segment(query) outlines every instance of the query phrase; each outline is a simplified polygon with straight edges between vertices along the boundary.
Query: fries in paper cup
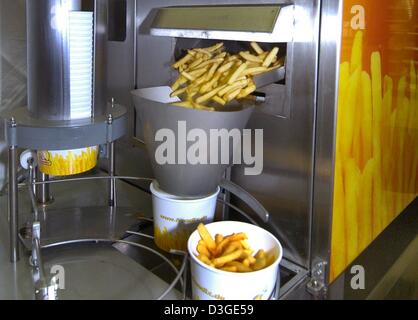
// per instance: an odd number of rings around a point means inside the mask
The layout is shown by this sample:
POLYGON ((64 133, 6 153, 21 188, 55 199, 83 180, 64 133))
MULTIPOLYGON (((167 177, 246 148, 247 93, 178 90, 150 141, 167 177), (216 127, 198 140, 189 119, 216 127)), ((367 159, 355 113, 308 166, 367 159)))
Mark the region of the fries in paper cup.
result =
POLYGON ((224 221, 206 225, 200 224, 195 232, 190 237, 188 243, 188 250, 192 260, 192 276, 193 298, 201 300, 239 300, 270 299, 277 282, 279 273, 279 266, 282 256, 282 248, 279 242, 272 234, 261 228, 253 225, 240 222, 224 221))
POLYGON ((201 239, 198 243, 197 248, 198 256, 199 260, 210 266, 229 272, 251 272, 261 270, 268 267, 273 264, 276 259, 275 249, 267 252, 260 248, 255 255, 248 242, 248 236, 244 233, 235 233, 225 236, 217 233, 214 238, 213 238, 207 229, 202 223, 198 227, 198 231, 201 239), (248 263, 243 264, 247 259, 248 263))

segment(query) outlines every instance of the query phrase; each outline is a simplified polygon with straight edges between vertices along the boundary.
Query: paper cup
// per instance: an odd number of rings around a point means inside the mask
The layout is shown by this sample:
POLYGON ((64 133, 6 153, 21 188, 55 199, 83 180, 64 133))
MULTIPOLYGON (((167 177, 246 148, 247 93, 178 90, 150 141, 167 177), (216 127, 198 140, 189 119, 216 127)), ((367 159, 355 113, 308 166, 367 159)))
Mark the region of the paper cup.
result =
POLYGON ((70 12, 69 44, 70 50, 70 56, 69 63, 70 71, 71 119, 83 119, 91 117, 92 110, 93 74, 93 67, 94 35, 93 28, 94 18, 92 12, 70 12), (80 99, 83 99, 83 103, 80 103, 80 99))
POLYGON ((220 191, 219 186, 216 193, 204 198, 187 198, 171 195, 165 192, 160 189, 158 184, 155 180, 151 185, 151 190, 153 197, 154 233, 156 245, 161 249, 168 252, 173 249, 187 252, 187 242, 192 232, 194 232, 200 223, 211 223, 214 219, 218 195, 220 191))
POLYGON ((205 264, 198 259, 196 248, 200 238, 198 231, 195 231, 191 236, 188 242, 188 250, 191 258, 192 287, 194 300, 265 300, 270 299, 275 288, 276 283, 278 283, 279 267, 283 254, 282 246, 278 240, 269 232, 259 227, 246 223, 231 221, 225 221, 205 225, 213 237, 217 234, 226 235, 243 232, 248 235, 248 242, 253 250, 257 251, 262 249, 268 252, 273 251, 276 257, 275 262, 270 266, 262 270, 248 273, 236 273, 228 272, 216 269, 205 264))
POLYGON ((97 147, 90 147, 88 148, 66 151, 38 151, 38 157, 39 169, 42 173, 53 176, 67 176, 81 174, 96 168, 99 148, 97 147))

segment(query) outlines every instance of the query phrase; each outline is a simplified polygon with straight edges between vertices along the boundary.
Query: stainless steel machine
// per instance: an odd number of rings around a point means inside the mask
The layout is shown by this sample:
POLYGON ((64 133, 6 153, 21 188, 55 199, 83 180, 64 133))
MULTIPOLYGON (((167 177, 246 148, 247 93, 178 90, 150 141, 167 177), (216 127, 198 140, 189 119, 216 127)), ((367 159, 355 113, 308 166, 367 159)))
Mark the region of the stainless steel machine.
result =
MULTIPOLYGON (((110 42, 109 53, 120 63, 109 66, 113 76, 109 84, 110 93, 122 101, 130 101, 125 88, 145 88, 171 84, 175 75, 169 66, 184 48, 204 46, 222 39, 228 48, 238 48, 249 41, 258 41, 265 46, 278 45, 281 53, 286 59, 284 80, 260 90, 260 95, 265 96, 266 101, 250 119, 249 129, 264 129, 264 173, 257 177, 244 176, 244 167, 234 167, 228 174, 231 180, 251 192, 270 212, 270 220, 264 226, 278 236, 285 246, 285 260, 282 266, 287 273, 282 289, 282 297, 291 296, 298 285, 307 286, 312 293, 322 292, 327 285, 326 266, 329 261, 329 253, 332 207, 333 155, 339 49, 341 30, 336 22, 341 14, 341 4, 337 1, 177 1, 127 1, 127 28, 125 42, 110 42), (251 13, 254 8, 265 8, 272 4, 281 11, 276 20, 271 20, 267 14, 262 18, 251 13), (209 17, 200 11, 204 5, 210 5, 214 16, 209 17), (266 24, 260 26, 260 19, 266 24)), ((117 147, 122 158, 117 166, 117 173, 133 175, 149 175, 151 171, 144 147, 140 119, 136 117, 131 124, 136 130, 135 138, 125 141, 117 147), (135 153, 135 163, 123 156, 135 153)), ((241 208, 248 208, 245 204, 232 197, 232 203, 241 208)))
MULTIPOLYGON (((82 150, 101 145, 107 146, 107 152, 110 169, 114 168, 114 142, 126 133, 126 109, 114 103, 107 103, 105 63, 106 65, 107 15, 108 8, 107 1, 28 1, 26 5, 28 50, 28 106, 17 109, 3 116, 6 120, 6 141, 9 146, 8 199, 10 246, 10 261, 15 264, 20 258, 19 245, 19 233, 20 223, 18 179, 18 149, 29 149, 20 156, 20 165, 28 171, 27 183, 34 216, 27 222, 31 240, 31 263, 36 271, 34 277, 36 296, 40 298, 52 297, 51 286, 46 279, 41 257, 41 248, 48 232, 47 219, 39 214, 39 205, 49 205, 49 175, 43 170, 40 161, 51 167, 54 160, 39 157, 39 153, 46 149, 56 153, 62 150, 82 150), (37 166, 41 172, 37 174, 37 166)), ((109 207, 115 207, 115 180, 109 179, 109 207)), ((110 175, 112 178, 115 172, 111 169, 110 175)), ((86 167, 78 172, 86 171, 86 167)))
MULTIPOLYGON (((85 0, 79 1, 44 0, 27 2, 29 107, 16 110, 7 115, 7 141, 9 145, 9 197, 11 260, 15 263, 19 258, 18 184, 17 167, 18 149, 43 150, 69 150, 102 145, 100 168, 108 172, 106 176, 49 180, 46 174, 36 175, 34 170, 35 158, 28 157, 29 186, 33 213, 28 235, 19 234, 32 252, 32 263, 38 271, 35 284, 37 297, 43 298, 54 295, 57 284, 49 281, 42 269, 41 248, 87 241, 105 239, 101 227, 92 227, 94 219, 108 219, 109 225, 103 230, 108 236, 109 226, 115 226, 116 207, 116 180, 120 178, 147 192, 153 175, 143 139, 141 119, 136 114, 131 95, 131 90, 167 85, 173 81, 175 74, 169 65, 187 48, 203 46, 222 40, 229 50, 238 50, 251 41, 257 41, 267 48, 277 46, 285 63, 283 80, 264 87, 257 92, 264 102, 255 112, 249 122, 249 129, 264 129, 264 170, 261 176, 245 176, 240 166, 225 171, 225 178, 247 190, 268 210, 270 218, 264 222, 257 213, 249 219, 274 233, 284 245, 285 257, 281 266, 280 298, 298 294, 295 288, 307 285, 312 294, 321 293, 326 286, 326 265, 329 259, 333 141, 336 78, 339 32, 325 32, 340 13, 339 1, 199 1, 85 0), (36 196, 46 205, 48 187, 62 183, 89 180, 108 180, 108 210, 84 216, 91 222, 85 227, 78 219, 69 218, 68 223, 76 223, 75 232, 64 232, 62 219, 49 208, 39 211, 36 196), (93 13, 92 82, 87 88, 91 94, 91 114, 86 117, 72 118, 72 102, 76 101, 71 76, 75 69, 71 57, 71 13, 75 11, 93 13)), ((122 212, 117 228, 111 228, 110 242, 116 244, 119 250, 129 256, 139 257, 133 246, 148 250, 136 241, 145 233, 126 232, 132 220, 122 212)), ((221 200, 222 217, 227 218, 254 208, 225 191, 221 200)), ((77 209, 67 217, 77 217, 81 212, 77 209)), ((169 290, 181 279, 179 272, 169 290)), ((135 259, 146 264, 142 257, 135 259)))
MULTIPOLYGON (((341 31, 335 22, 341 15, 341 1, 324 0, 264 1, 239 0, 192 1, 142 0, 99 0, 83 1, 28 1, 29 107, 16 110, 7 116, 7 140, 10 147, 9 188, 11 261, 18 261, 18 222, 17 149, 46 150, 67 150, 102 145, 107 147, 99 167, 109 173, 95 178, 109 181, 108 208, 116 208, 115 187, 117 178, 128 181, 138 189, 147 191, 149 182, 153 175, 143 140, 141 118, 136 114, 131 95, 131 90, 167 85, 173 81, 175 75, 170 66, 174 59, 179 57, 183 49, 208 45, 221 40, 233 51, 251 41, 257 41, 268 47, 279 46, 281 57, 285 59, 285 75, 283 80, 264 87, 257 93, 265 102, 257 108, 249 123, 249 129, 264 129, 264 172, 259 176, 245 176, 241 166, 226 171, 225 177, 248 191, 268 210, 270 217, 267 222, 254 215, 251 219, 274 233, 284 245, 285 257, 282 264, 280 299, 302 296, 309 292, 314 295, 323 294, 327 286, 327 265, 329 261, 330 236, 332 208, 333 158, 338 60, 341 31), (68 43, 65 30, 57 32, 54 28, 55 15, 60 14, 60 20, 74 10, 94 12, 94 27, 92 109, 91 116, 84 119, 71 119, 71 82, 69 77, 68 43), (38 32, 43 28, 49 32, 38 32)), ((120 230, 113 229, 112 241, 119 244, 119 250, 144 262, 130 245, 143 233, 124 234, 131 220, 119 224, 120 230)), ((224 191, 222 213, 224 218, 233 217, 236 212, 248 212, 248 205, 224 191)), ((34 203, 34 185, 44 186, 38 195, 45 200, 45 186, 74 181, 82 178, 47 181, 45 174, 35 180, 33 173, 29 179, 29 192, 34 203)), ((39 267, 41 229, 34 218, 31 228, 32 255, 35 265, 39 267)), ((57 217, 53 226, 62 225, 48 238, 54 240, 65 228, 57 217)), ((90 240, 97 241, 104 234, 97 230, 90 240)), ((107 217, 114 225, 114 211, 110 210, 107 217)), ((35 218, 40 214, 35 203, 33 209, 35 218)), ((88 232, 94 223, 90 220, 88 232)), ((180 281, 181 273, 174 280, 180 281)), ((42 290, 51 289, 41 285, 42 290)))

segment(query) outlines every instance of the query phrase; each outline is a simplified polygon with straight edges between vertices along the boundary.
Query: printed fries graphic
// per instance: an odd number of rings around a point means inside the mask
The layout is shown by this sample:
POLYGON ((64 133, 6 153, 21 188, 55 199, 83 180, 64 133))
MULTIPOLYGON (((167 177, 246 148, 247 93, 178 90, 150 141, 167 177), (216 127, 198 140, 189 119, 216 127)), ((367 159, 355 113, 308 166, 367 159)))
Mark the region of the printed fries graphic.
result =
POLYGON ((202 223, 198 227, 198 231, 201 239, 197 244, 198 259, 207 265, 223 271, 241 273, 252 272, 264 269, 272 265, 277 257, 273 252, 266 252, 263 250, 259 250, 254 256, 254 251, 247 242, 248 238, 245 233, 236 233, 226 236, 218 234, 217 233, 214 239, 207 229, 202 223))
POLYGON ((382 54, 377 51, 371 53, 370 60, 370 70, 363 70, 363 32, 358 30, 354 39, 350 61, 342 62, 340 70, 340 80, 337 134, 337 148, 335 174, 334 206, 331 263, 331 281, 337 277, 391 222, 416 196, 418 191, 418 107, 417 70, 414 61, 409 62, 409 71, 400 77, 397 84, 392 77, 382 74, 382 54))
POLYGON ((219 43, 212 47, 206 48, 198 48, 189 50, 185 57, 184 57, 171 66, 181 74, 171 87, 172 91, 171 97, 178 97, 183 101, 179 102, 171 103, 176 106, 211 111, 215 110, 215 107, 222 107, 233 100, 246 98, 256 90, 256 85, 252 78, 256 75, 258 75, 271 71, 280 67, 284 64, 283 60, 278 59, 279 48, 275 47, 272 51, 266 52, 256 43, 250 43, 254 53, 247 51, 234 55, 225 52, 224 43, 219 43))
POLYGON ((97 165, 98 151, 98 147, 90 147, 90 148, 68 151, 42 151, 38 152, 40 172, 53 176, 67 176, 79 174, 86 172, 92 169, 97 165))
POLYGON ((176 250, 187 251, 187 242, 192 230, 188 229, 189 228, 184 229, 178 228, 180 229, 170 232, 166 227, 162 230, 156 226, 154 231, 155 235, 155 242, 158 247, 164 251, 169 252, 172 250, 176 250))

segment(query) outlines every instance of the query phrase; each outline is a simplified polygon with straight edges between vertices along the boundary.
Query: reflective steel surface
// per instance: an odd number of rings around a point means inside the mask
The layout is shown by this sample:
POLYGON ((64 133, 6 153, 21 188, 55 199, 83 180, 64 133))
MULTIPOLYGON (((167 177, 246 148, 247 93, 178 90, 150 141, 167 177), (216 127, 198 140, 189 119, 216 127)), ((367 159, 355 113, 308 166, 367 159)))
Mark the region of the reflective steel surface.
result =
MULTIPOLYGON (((286 55, 286 79, 280 84, 272 84, 261 91, 266 94, 266 103, 255 113, 250 121, 249 128, 256 129, 264 129, 264 172, 261 176, 249 177, 243 175, 243 168, 234 168, 232 175, 232 179, 254 195, 271 213, 271 221, 266 227, 274 232, 285 245, 286 258, 309 269, 313 260, 326 259, 329 246, 330 210, 330 196, 327 192, 332 189, 332 177, 335 104, 335 89, 338 76, 335 63, 338 49, 338 12, 341 1, 318 1, 298 0, 293 2, 287 1, 195 1, 167 1, 161 0, 153 1, 137 0, 136 20, 138 32, 136 44, 136 88, 144 88, 169 84, 174 79, 175 74, 170 67, 173 57, 179 48, 194 41, 199 44, 199 40, 149 36, 149 31, 159 8, 168 6, 252 4, 294 4, 295 18, 293 41, 280 45, 281 53, 286 55), (322 24, 320 18, 321 13, 323 18, 322 24), (324 93, 318 96, 318 92, 324 93)), ((144 176, 152 176, 147 155, 139 140, 144 140, 140 133, 142 124, 137 117, 136 122, 136 132, 135 163, 123 156, 117 171, 129 174, 140 174, 144 176)), ((123 61, 121 52, 114 52, 114 58, 123 61)), ((133 63, 125 61, 120 65, 127 69, 133 63)), ((110 88, 118 88, 117 82, 110 80, 110 88)), ((120 96, 126 96, 128 92, 118 89, 120 96)), ((119 153, 130 155, 129 147, 119 153)), ((116 78, 121 76, 114 72, 116 78)), ((226 44, 233 46, 232 42, 226 44)))
POLYGON ((69 32, 67 23, 65 23, 68 18, 68 12, 64 7, 64 2, 60 0, 42 0, 38 1, 26 1, 27 18, 28 64, 28 99, 29 109, 32 115, 37 118, 43 117, 55 120, 66 120, 70 119, 70 81, 68 37, 69 32))
MULTIPOLYGON (((285 243, 287 256, 291 260, 304 266, 309 267, 310 230, 313 171, 313 157, 314 123, 316 91, 317 64, 319 25, 319 1, 295 1, 296 13, 295 42, 287 45, 286 85, 272 85, 266 89, 268 102, 260 112, 256 112, 250 122, 250 129, 264 129, 265 145, 265 165, 264 174, 258 177, 245 177, 239 168, 233 172, 233 179, 250 192, 270 211, 272 218, 271 229, 282 235, 281 240, 285 243)), ((170 68, 173 52, 177 39, 166 37, 151 37, 146 34, 155 12, 154 8, 170 5, 191 5, 185 1, 138 1, 138 9, 137 20, 139 27, 137 58, 137 86, 141 88, 168 84, 175 76, 170 68)), ((214 1, 209 4, 236 4, 238 1, 214 1)), ((204 1, 197 1, 196 5, 208 4, 204 1)), ((243 0, 242 4, 255 2, 243 0)), ((260 4, 269 2, 259 1, 260 4)), ((278 1, 274 3, 288 3, 278 1)), ((138 128, 142 125, 137 123, 138 128)))
POLYGON ((106 112, 106 108, 108 99, 107 84, 107 67, 108 62, 107 43, 108 33, 107 29, 108 9, 108 0, 94 0, 95 7, 94 22, 95 33, 94 38, 94 64, 93 79, 94 83, 93 94, 93 116, 97 117, 102 115, 106 112))
MULTIPOLYGON (((59 247, 43 250, 43 259, 46 266, 46 272, 50 272, 52 266, 60 265, 64 267, 66 274, 66 289, 58 292, 59 299, 155 299, 168 288, 168 284, 153 274, 149 269, 153 266, 159 266, 163 262, 146 255, 151 264, 143 267, 110 245, 90 244, 59 247)), ((129 222, 125 218, 116 220, 116 224, 112 223, 111 214, 97 210, 91 206, 107 206, 106 180, 78 183, 51 185, 51 191, 56 201, 44 212, 40 208, 40 216, 45 215, 49 222, 44 225, 46 232, 50 232, 50 240, 63 239, 79 232, 79 236, 87 235, 97 231, 97 236, 110 235, 114 229, 114 235, 120 235, 121 227, 125 228, 129 222), (71 208, 85 208, 79 210, 80 215, 71 214, 71 208), (86 228, 74 229, 77 223, 86 228), (48 231, 48 227, 51 223, 56 225, 48 231)), ((2 213, 0 220, 0 300, 29 299, 35 298, 28 252, 23 249, 21 253, 21 260, 15 264, 10 263, 8 253, 9 246, 7 215, 2 213)), ((123 217, 134 220, 137 215, 146 216, 151 214, 151 198, 137 189, 122 182, 117 182, 120 205, 131 209, 124 209, 123 217)), ((30 203, 27 198, 27 187, 19 190, 20 196, 20 226, 30 218, 30 203)), ((0 198, 0 206, 1 212, 5 213, 7 208, 7 194, 3 194, 0 198)), ((167 273, 168 280, 173 280, 176 275, 167 273)), ((177 295, 172 295, 168 298, 177 299, 177 295)))
POLYGON ((303 1, 295 1, 295 12, 296 18, 294 43, 288 43, 286 68, 287 72, 287 80, 283 87, 287 93, 281 97, 267 98, 266 106, 255 112, 249 124, 250 129, 264 129, 264 172, 259 176, 252 177, 243 175, 243 168, 234 167, 232 171, 232 180, 254 195, 266 208, 270 212, 271 218, 269 223, 264 226, 276 234, 283 244, 286 258, 308 269, 310 265, 310 258, 312 205, 315 145, 315 125, 316 107, 319 34, 319 1, 303 1), (263 108, 274 109, 274 105, 284 103, 289 111, 287 117, 277 117, 268 112, 263 112, 263 108))
MULTIPOLYGON (((333 205, 334 177, 334 161, 336 141, 336 128, 339 73, 340 48, 342 33, 342 1, 323 0, 321 10, 321 39, 319 51, 318 98, 316 120, 315 153, 314 190, 313 195, 311 261, 311 267, 323 261, 328 262, 330 257, 333 205)), ((328 281, 328 267, 324 278, 328 281)))
MULTIPOLYGON (((69 40, 69 11, 74 10, 81 10, 80 1, 74 0, 69 1, 55 0, 26 1, 28 52, 28 102, 31 115, 35 118, 49 120, 71 120, 69 53, 70 55, 69 40)), ((107 0, 95 0, 94 22, 95 26, 94 51, 94 90, 93 94, 94 100, 94 116, 103 115, 105 111, 107 98, 106 93, 106 59, 107 53, 106 49, 107 33, 107 0)))
POLYGON ((294 10, 293 6, 279 6, 275 5, 267 6, 268 5, 254 7, 237 5, 235 6, 226 6, 220 7, 214 6, 203 8, 196 10, 192 7, 184 8, 164 8, 159 10, 150 30, 150 34, 156 36, 163 36, 177 38, 187 38, 221 40, 271 42, 291 42, 293 38, 294 16, 293 17, 294 10))

